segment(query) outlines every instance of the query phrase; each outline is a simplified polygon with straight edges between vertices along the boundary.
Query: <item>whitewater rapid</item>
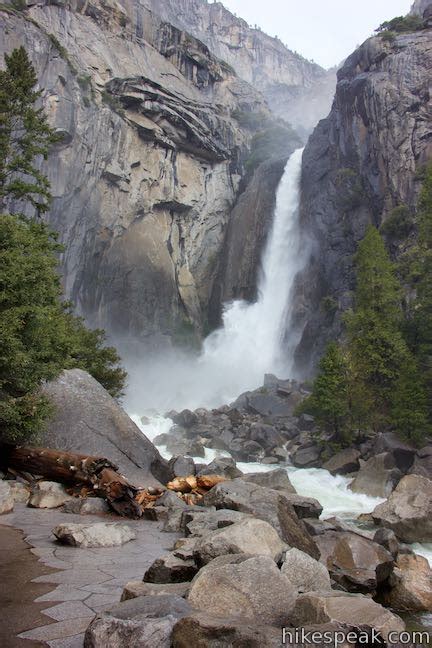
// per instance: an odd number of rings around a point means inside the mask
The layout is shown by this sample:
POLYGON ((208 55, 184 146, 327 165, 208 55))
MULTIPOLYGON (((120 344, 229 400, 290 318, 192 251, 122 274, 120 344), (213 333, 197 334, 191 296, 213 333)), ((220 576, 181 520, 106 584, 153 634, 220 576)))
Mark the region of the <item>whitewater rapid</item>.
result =
POLYGON ((196 357, 177 350, 169 351, 157 359, 148 360, 144 367, 128 367, 132 387, 128 394, 127 410, 144 412, 148 407, 161 413, 173 409, 215 407, 231 402, 241 393, 262 386, 265 373, 274 373, 282 377, 292 376, 291 348, 298 342, 290 335, 286 336, 287 324, 291 319, 292 302, 291 297, 296 276, 306 263, 308 254, 308 246, 299 226, 299 206, 301 166, 303 149, 298 149, 289 158, 277 191, 274 220, 263 252, 258 282, 258 300, 253 304, 238 299, 224 306, 223 325, 207 337, 203 344, 202 352, 196 357), (286 341, 282 344, 284 333, 286 341))

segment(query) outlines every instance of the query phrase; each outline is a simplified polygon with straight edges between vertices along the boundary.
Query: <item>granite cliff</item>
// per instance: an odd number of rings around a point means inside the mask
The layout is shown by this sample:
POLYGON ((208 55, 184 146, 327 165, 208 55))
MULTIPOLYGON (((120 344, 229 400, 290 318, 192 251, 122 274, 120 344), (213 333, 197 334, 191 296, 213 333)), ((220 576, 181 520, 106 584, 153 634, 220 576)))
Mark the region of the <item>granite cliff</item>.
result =
POLYGON ((66 248, 60 259, 66 295, 91 324, 103 327, 116 336, 150 340, 201 336, 209 320, 217 323, 222 299, 243 295, 253 298, 260 253, 272 212, 275 191, 287 157, 302 141, 282 120, 271 96, 276 87, 287 97, 309 93, 315 83, 328 83, 328 77, 319 67, 288 51, 280 42, 250 28, 217 3, 211 6, 201 0, 172 0, 161 2, 100 1, 30 2, 28 6, 2 5, 0 12, 0 55, 24 43, 38 72, 45 110, 63 139, 52 152, 47 168, 54 198, 48 220, 66 248), (284 136, 284 151, 267 151, 266 167, 248 168, 255 134, 266 128, 280 129, 284 136), (225 260, 238 246, 237 233, 256 225, 259 236, 249 232, 248 257, 230 267, 225 278, 225 260), (256 192, 270 173, 266 194, 256 205, 256 192))
POLYGON ((384 229, 389 250, 396 261, 415 238, 415 209, 422 176, 417 172, 432 156, 432 105, 430 91, 432 80, 432 31, 430 27, 410 33, 379 35, 368 40, 349 57, 339 72, 335 99, 329 117, 321 121, 310 138, 303 157, 301 219, 312 240, 313 251, 309 266, 298 281, 296 313, 294 323, 302 332, 302 339, 297 351, 298 372, 309 376, 327 340, 338 336, 341 331, 342 314, 351 304, 354 285, 353 256, 368 224, 372 223, 378 227, 395 218, 395 209, 404 208, 408 216, 408 231, 399 236, 394 227, 384 229))

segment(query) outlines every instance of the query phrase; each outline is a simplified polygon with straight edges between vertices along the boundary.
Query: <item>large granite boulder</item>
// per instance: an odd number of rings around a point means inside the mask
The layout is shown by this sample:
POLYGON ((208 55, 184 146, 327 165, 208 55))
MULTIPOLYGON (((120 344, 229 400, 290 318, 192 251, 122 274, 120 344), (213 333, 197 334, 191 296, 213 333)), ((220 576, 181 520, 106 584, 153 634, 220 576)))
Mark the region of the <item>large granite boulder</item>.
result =
POLYGON ((432 541, 432 481, 419 475, 406 475, 399 483, 386 502, 378 505, 374 510, 372 514, 373 519, 376 524, 392 529, 400 540, 407 543, 432 541))
POLYGON ((14 506, 14 500, 12 492, 10 487, 7 481, 0 480, 0 514, 4 514, 8 513, 12 511, 14 506))
POLYGON ((414 474, 421 475, 428 478, 428 479, 432 479, 432 446, 428 446, 417 451, 413 464, 409 470, 409 474, 414 474))
POLYGON ((315 538, 321 553, 321 560, 329 571, 332 578, 345 589, 351 592, 374 593, 379 585, 387 580, 392 570, 394 562, 393 555, 381 545, 376 543, 371 540, 356 533, 345 531, 328 531, 315 538))
POLYGON ((143 578, 143 582, 164 584, 171 583, 175 583, 191 581, 198 571, 198 567, 194 559, 191 557, 185 559, 184 556, 179 556, 173 551, 165 554, 155 560, 145 573, 143 578))
POLYGON ((247 473, 243 475, 242 479, 247 482, 253 483, 258 485, 276 490, 286 491, 295 494, 296 491, 290 480, 286 469, 282 468, 277 468, 277 469, 265 472, 251 473, 247 473))
POLYGON ((279 536, 292 547, 296 547, 315 558, 319 558, 319 551, 316 544, 297 515, 292 505, 285 495, 278 491, 246 482, 240 479, 218 484, 209 491, 203 498, 204 506, 214 506, 218 509, 226 508, 250 514, 258 518, 266 521, 275 528, 279 536))
POLYGON ((151 441, 143 434, 117 402, 91 375, 79 369, 66 370, 54 381, 47 384, 44 388, 44 393, 54 405, 55 412, 41 438, 41 445, 57 449, 91 455, 105 457, 118 466, 121 472, 134 484, 148 486, 152 484, 158 484, 158 480, 165 482, 169 479, 167 464, 151 441))
POLYGON ((339 474, 344 475, 350 473, 356 472, 360 466, 359 462, 360 452, 354 448, 347 448, 340 451, 323 464, 323 468, 327 470, 333 475, 339 474))
POLYGON ((385 597, 385 604, 394 609, 399 611, 418 612, 432 611, 432 572, 427 559, 421 556, 413 554, 400 554, 397 559, 395 568, 390 578, 389 584, 391 588, 387 593, 385 597))
POLYGON ((376 630, 384 641, 388 641, 389 633, 393 632, 397 633, 404 631, 405 625, 400 618, 369 598, 358 594, 347 594, 343 592, 333 591, 329 592, 311 592, 299 595, 296 602, 294 610, 291 616, 291 624, 296 627, 301 627, 311 624, 340 623, 346 628, 360 628, 365 631, 369 629, 376 630))
POLYGON ((286 576, 299 593, 303 593, 311 591, 323 591, 331 589, 330 575, 325 565, 303 552, 295 548, 291 548, 286 553, 281 569, 281 573, 286 576))
POLYGON ((350 489, 354 492, 359 493, 364 493, 371 496, 384 498, 388 497, 399 481, 402 477, 402 473, 397 466, 393 455, 389 452, 384 452, 369 458, 361 467, 359 471, 350 485, 350 489))
POLYGON ((67 502, 73 499, 67 492, 62 484, 55 482, 47 481, 43 480, 43 481, 36 482, 32 488, 28 504, 30 507, 37 508, 57 508, 63 505, 67 502))
POLYGON ((280 628, 259 623, 255 624, 252 620, 217 616, 201 611, 194 611, 189 615, 179 620, 174 627, 172 635, 172 648, 226 648, 230 647, 259 648, 282 648, 282 634, 280 628))
POLYGON ((204 536, 215 530, 224 528, 247 519, 254 519, 252 515, 229 509, 209 510, 196 508, 196 510, 186 511, 182 517, 182 526, 184 523, 184 528, 186 535, 199 536, 204 536))
POLYGON ((270 625, 285 626, 290 620, 290 614, 294 606, 297 594, 296 590, 287 578, 283 575, 270 557, 237 555, 236 556, 216 558, 199 572, 192 582, 188 598, 189 603, 196 608, 221 617, 238 617, 264 623, 270 625))
POLYGON ((177 621, 190 613, 191 609, 186 600, 176 595, 165 595, 156 596, 145 596, 123 601, 112 607, 97 614, 86 630, 84 644, 86 648, 124 648, 128 646, 141 646, 147 648, 170 648, 172 630, 177 621))
POLYGON ((54 528, 52 532, 59 542, 76 547, 85 548, 92 548, 120 546, 132 540, 136 539, 136 532, 128 525, 117 523, 98 523, 90 524, 62 523, 54 528))
POLYGON ((121 601, 127 600, 144 596, 175 595, 185 599, 190 589, 190 582, 168 583, 151 583, 140 581, 129 581, 124 587, 121 597, 121 601))
POLYGON ((200 565, 206 564, 215 558, 222 555, 243 553, 253 555, 268 556, 275 561, 279 560, 286 546, 282 541, 273 527, 265 521, 251 517, 203 536, 197 543, 195 547, 195 558, 200 565))

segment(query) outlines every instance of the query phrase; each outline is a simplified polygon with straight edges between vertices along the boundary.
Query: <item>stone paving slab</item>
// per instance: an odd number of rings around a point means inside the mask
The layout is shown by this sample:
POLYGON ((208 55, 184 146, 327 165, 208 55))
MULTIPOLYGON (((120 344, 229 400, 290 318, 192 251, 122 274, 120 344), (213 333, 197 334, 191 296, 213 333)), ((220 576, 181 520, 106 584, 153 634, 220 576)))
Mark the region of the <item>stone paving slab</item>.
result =
POLYGON ((63 513, 60 509, 43 510, 30 508, 22 504, 15 504, 14 512, 1 516, 1 523, 24 531, 26 541, 32 546, 32 551, 43 564, 59 570, 53 573, 37 577, 33 581, 37 583, 49 583, 53 585, 53 591, 38 597, 37 601, 48 603, 42 613, 56 622, 28 630, 18 636, 22 638, 44 641, 51 648, 82 648, 85 630, 95 614, 119 601, 124 585, 130 580, 141 580, 145 572, 154 560, 171 548, 178 536, 161 532, 159 523, 146 520, 120 520, 137 531, 137 539, 119 547, 92 549, 70 547, 59 544, 51 533, 53 528, 63 522, 91 523, 103 521, 120 521, 116 515, 79 515, 63 513))

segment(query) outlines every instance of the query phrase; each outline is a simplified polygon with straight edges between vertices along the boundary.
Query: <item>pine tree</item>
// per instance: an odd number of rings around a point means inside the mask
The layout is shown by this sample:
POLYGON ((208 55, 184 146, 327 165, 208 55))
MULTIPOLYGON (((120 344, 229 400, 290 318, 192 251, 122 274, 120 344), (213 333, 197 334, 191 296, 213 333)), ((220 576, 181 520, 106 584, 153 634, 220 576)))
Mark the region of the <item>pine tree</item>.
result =
POLYGON ((35 71, 24 48, 20 47, 5 57, 6 69, 0 71, 0 211, 5 211, 6 205, 15 200, 21 206, 29 203, 39 215, 48 209, 50 199, 49 182, 40 169, 40 161, 47 158, 50 145, 58 139, 54 132, 49 126, 42 108, 36 108, 35 105, 41 97, 41 92, 34 89, 37 83, 35 71))
MULTIPOLYGON (((86 328, 82 319, 73 315, 69 304, 62 302, 61 282, 57 272, 57 255, 60 250, 56 237, 40 219, 26 217, 22 214, 0 214, 0 438, 15 441, 28 438, 39 431, 51 410, 50 402, 39 392, 42 382, 54 378, 64 369, 76 367, 87 370, 115 396, 121 395, 126 375, 119 365, 119 357, 115 349, 105 346, 105 333, 100 330, 91 331, 86 328)), ((48 181, 38 169, 37 159, 46 155, 54 136, 41 109, 34 108, 33 103, 39 99, 41 93, 32 91, 37 79, 24 49, 20 48, 6 58, 6 70, 0 73, 0 204, 14 204, 18 200, 24 212, 29 204, 40 214, 46 210, 50 197, 48 181)))
POLYGON ((401 368, 399 375, 394 385, 391 398, 391 419, 394 427, 399 434, 414 443, 419 444, 428 434, 430 430, 428 406, 428 401, 424 383, 417 366, 415 359, 411 356, 401 368))
POLYGON ((395 268, 390 260, 382 239, 376 228, 370 226, 359 246, 356 259, 357 282, 354 309, 346 318, 349 349, 358 379, 372 396, 372 426, 376 429, 384 428, 391 422, 391 393, 402 367, 410 359, 410 354, 401 332, 402 316, 401 303, 401 288, 395 274, 395 268))
POLYGON ((345 444, 350 440, 353 429, 352 413, 350 399, 349 367, 347 359, 340 346, 335 342, 331 342, 327 347, 326 351, 320 362, 318 375, 314 383, 313 392, 302 404, 297 413, 305 412, 314 416, 319 427, 327 433, 333 435, 335 442, 345 444))

